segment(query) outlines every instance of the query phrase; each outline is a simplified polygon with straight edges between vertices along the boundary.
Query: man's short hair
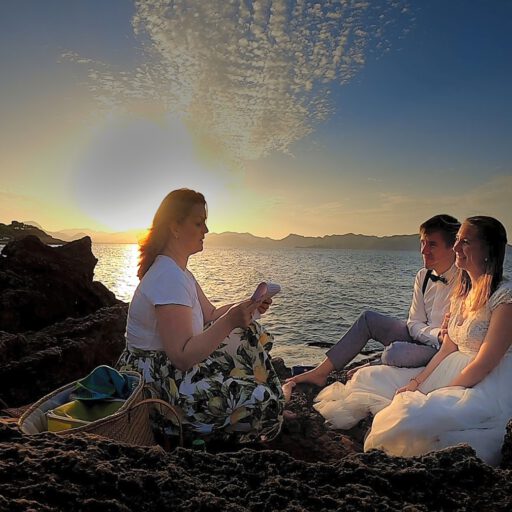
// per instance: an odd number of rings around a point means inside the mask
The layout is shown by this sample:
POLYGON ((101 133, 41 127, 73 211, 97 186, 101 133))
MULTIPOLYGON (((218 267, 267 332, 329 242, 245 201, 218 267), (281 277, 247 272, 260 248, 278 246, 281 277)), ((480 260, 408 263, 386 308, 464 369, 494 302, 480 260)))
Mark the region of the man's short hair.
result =
POLYGON ((440 214, 434 216, 421 224, 419 232, 422 236, 424 234, 429 235, 435 232, 441 233, 447 246, 454 246, 456 235, 461 225, 459 221, 453 216, 446 214, 440 214))

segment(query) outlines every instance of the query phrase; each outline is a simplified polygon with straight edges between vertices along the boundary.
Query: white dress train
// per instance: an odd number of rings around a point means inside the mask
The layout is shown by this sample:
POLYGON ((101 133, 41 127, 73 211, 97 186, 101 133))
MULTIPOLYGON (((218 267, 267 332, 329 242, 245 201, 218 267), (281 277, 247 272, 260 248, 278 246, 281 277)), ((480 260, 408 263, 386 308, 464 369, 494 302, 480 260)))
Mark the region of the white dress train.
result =
POLYGON ((364 446, 365 452, 375 447, 395 456, 412 456, 465 442, 474 448, 478 456, 488 463, 495 465, 499 463, 506 425, 512 414, 512 346, 507 352, 496 368, 484 379, 471 389, 457 386, 446 387, 475 357, 485 337, 492 312, 499 304, 512 303, 512 284, 505 279, 490 298, 486 306, 462 320, 461 313, 462 300, 454 301, 449 327, 449 336, 458 346, 458 350, 445 358, 419 388, 421 392, 405 392, 395 396, 396 389, 404 385, 423 368, 410 369, 385 366, 374 366, 362 369, 345 385, 337 382, 326 388, 318 395, 315 407, 333 428, 349 429, 369 413, 375 414, 372 426, 364 446))

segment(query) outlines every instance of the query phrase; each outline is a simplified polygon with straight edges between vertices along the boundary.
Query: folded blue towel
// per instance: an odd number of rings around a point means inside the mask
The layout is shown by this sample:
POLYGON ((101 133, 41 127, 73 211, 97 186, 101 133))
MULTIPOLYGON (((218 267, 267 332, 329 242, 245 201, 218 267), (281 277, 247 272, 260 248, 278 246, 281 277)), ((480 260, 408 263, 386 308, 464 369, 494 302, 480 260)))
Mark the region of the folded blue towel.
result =
POLYGON ((76 389, 70 396, 70 400, 102 400, 110 398, 115 398, 126 399, 130 396, 132 389, 129 378, 116 370, 105 365, 94 368, 86 377, 76 382, 76 389))

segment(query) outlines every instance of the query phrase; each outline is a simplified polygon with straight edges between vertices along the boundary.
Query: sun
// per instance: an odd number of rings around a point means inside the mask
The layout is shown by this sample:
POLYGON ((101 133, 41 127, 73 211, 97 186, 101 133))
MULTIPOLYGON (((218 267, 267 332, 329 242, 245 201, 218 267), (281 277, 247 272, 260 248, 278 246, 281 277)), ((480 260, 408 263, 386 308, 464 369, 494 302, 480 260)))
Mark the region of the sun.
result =
POLYGON ((227 205, 229 196, 237 186, 237 175, 217 159, 207 159, 185 123, 177 118, 169 118, 163 123, 151 119, 120 115, 111 118, 93 130, 88 143, 76 163, 73 176, 73 186, 75 201, 84 214, 113 231, 121 231, 146 228, 151 224, 153 216, 162 199, 173 189, 185 187, 200 191, 215 210, 221 204, 227 205))

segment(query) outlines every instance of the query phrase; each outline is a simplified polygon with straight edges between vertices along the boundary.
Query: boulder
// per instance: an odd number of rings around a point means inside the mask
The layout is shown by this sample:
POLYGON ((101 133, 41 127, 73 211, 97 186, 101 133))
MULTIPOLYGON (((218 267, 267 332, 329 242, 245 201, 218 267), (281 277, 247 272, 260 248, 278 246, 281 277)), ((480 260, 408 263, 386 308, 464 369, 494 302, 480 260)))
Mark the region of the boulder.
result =
POLYGON ((11 408, 30 403, 61 386, 84 376, 95 367, 105 363, 113 366, 125 345, 125 333, 128 304, 119 304, 101 309, 83 318, 70 318, 35 332, 15 334, 0 332, 0 399, 11 408))
POLYGON ((9 243, 3 248, 0 258, 0 331, 18 333, 42 328, 70 317, 77 318, 93 313, 102 307, 109 306, 119 303, 114 294, 102 284, 93 280, 94 270, 97 261, 91 250, 91 239, 87 237, 56 247, 47 246, 34 236, 29 236, 9 243))

